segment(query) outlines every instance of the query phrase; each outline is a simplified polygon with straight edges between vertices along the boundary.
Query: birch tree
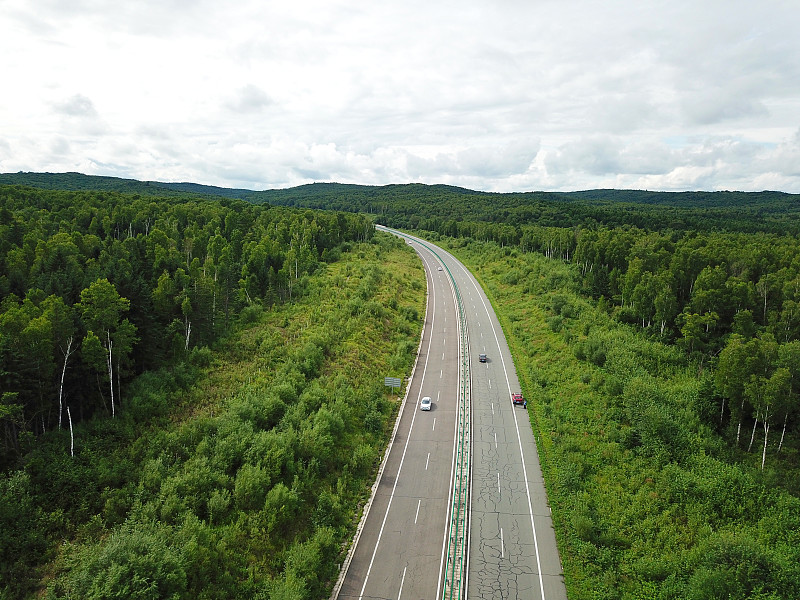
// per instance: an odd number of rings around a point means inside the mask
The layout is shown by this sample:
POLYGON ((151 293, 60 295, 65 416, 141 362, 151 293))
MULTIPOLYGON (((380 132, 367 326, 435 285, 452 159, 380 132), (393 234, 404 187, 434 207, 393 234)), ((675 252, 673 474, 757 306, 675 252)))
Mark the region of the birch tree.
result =
POLYGON ((51 324, 55 358, 60 368, 60 374, 58 384, 58 430, 62 427, 64 389, 64 383, 66 372, 70 358, 75 351, 74 341, 75 329, 72 307, 67 306, 61 298, 56 296, 50 296, 42 302, 43 315, 45 315, 51 324))
POLYGON ((763 470, 765 463, 769 432, 773 417, 780 412, 789 395, 791 376, 789 372, 786 368, 781 367, 775 370, 771 377, 766 381, 759 405, 756 407, 762 419, 762 423, 764 434, 764 441, 761 464, 761 469, 763 470))
POLYGON ((738 419, 736 438, 736 443, 738 447, 745 401, 744 387, 747 379, 744 370, 747 348, 744 340, 741 336, 733 335, 724 349, 720 352, 717 368, 715 374, 715 381, 718 389, 723 397, 722 411, 724 411, 724 398, 729 399, 732 417, 738 419))
MULTIPOLYGON (((109 382, 110 399, 112 416, 115 416, 114 387, 114 345, 118 331, 124 335, 127 345, 132 346, 135 336, 135 327, 126 319, 122 320, 122 314, 128 310, 130 303, 126 298, 120 297, 115 287, 106 279, 99 279, 81 292, 81 301, 78 305, 87 333, 84 339, 84 354, 90 353, 89 360, 94 367, 98 368, 98 357, 92 355, 92 349, 96 344, 95 340, 99 341, 104 351, 107 374, 109 382)), ((130 351, 130 347, 117 348, 117 352, 124 354, 130 351)), ((122 357, 117 356, 117 365, 122 357)))
POLYGON ((787 393, 785 401, 782 405, 783 423, 780 441, 778 447, 778 452, 781 452, 785 436, 787 424, 790 416, 797 413, 800 409, 800 341, 797 340, 781 345, 778 350, 778 363, 781 368, 785 368, 789 374, 789 381, 787 393))

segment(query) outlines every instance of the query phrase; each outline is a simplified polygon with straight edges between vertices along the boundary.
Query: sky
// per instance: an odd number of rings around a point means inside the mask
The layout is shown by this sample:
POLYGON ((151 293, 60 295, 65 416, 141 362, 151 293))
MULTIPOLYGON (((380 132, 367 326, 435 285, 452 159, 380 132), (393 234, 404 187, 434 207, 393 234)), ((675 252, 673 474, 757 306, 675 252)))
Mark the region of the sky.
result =
POLYGON ((321 181, 377 185, 414 182, 455 185, 481 191, 569 191, 602 188, 665 190, 776 190, 800 194, 800 3, 796 0, 281 0, 135 0, 0 0, 0 172, 64 172, 264 190, 321 181))

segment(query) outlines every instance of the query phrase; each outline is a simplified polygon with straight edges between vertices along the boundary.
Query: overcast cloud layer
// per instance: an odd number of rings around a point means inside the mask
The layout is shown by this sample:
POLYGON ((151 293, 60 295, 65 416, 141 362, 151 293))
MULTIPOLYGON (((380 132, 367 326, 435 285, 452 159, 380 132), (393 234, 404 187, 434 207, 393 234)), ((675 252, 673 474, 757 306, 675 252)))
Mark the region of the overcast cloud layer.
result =
POLYGON ((0 171, 69 171, 160 181, 189 181, 219 186, 267 189, 318 181, 376 184, 415 182, 451 184, 486 191, 571 190, 612 187, 659 190, 778 190, 800 193, 800 7, 795 0, 604 0, 392 0, 240 0, 230 3, 207 0, 138 0, 130 3, 93 0, 0 0, 0 52, 4 59, 0 101, 0 171))

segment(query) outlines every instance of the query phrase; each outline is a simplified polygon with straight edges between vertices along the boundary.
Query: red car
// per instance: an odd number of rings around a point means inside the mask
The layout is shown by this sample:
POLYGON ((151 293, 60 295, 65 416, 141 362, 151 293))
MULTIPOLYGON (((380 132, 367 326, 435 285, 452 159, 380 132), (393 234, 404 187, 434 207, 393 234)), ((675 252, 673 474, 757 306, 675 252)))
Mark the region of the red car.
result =
POLYGON ((527 401, 526 401, 521 393, 512 393, 512 401, 513 405, 521 405, 526 408, 527 406, 527 401))

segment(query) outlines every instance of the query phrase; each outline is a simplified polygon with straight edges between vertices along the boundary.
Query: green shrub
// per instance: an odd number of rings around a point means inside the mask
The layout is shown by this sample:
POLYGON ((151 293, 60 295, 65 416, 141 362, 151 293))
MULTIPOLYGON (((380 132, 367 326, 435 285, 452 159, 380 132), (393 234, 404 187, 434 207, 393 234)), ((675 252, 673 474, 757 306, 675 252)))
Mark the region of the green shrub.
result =
POLYGON ((256 323, 261 320, 264 310, 262 305, 258 304, 251 304, 242 309, 239 315, 239 320, 242 325, 250 325, 256 323))
POLYGON ((108 541, 98 545, 84 548, 76 557, 73 570, 64 585, 53 586, 50 591, 54 598, 82 598, 88 600, 104 600, 108 598, 132 598, 144 600, 177 600, 184 597, 187 588, 186 561, 180 549, 169 542, 174 539, 171 531, 164 526, 139 524, 135 526, 127 526, 113 533, 108 541))

